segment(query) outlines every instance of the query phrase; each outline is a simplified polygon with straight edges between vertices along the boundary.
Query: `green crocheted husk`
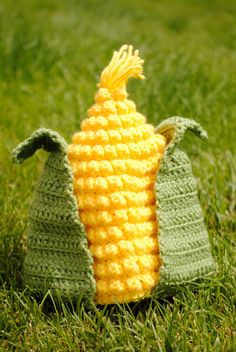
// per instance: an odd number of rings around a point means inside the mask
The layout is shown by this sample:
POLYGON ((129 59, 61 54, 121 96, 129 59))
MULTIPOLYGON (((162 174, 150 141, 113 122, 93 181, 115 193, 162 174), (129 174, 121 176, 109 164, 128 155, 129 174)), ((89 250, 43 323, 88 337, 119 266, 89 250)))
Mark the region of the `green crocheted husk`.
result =
MULTIPOLYGON (((81 297, 88 305, 92 304, 96 286, 93 270, 93 260, 89 250, 84 226, 80 221, 77 203, 73 193, 73 177, 71 168, 67 158, 67 144, 57 133, 47 129, 39 129, 13 151, 13 160, 19 164, 34 154, 37 149, 42 148, 50 153, 36 190, 35 197, 30 212, 28 243, 28 249, 24 264, 24 272, 25 284, 42 292, 50 291, 58 291, 62 295, 69 296, 75 299, 81 297)), ((158 235, 162 263, 160 271, 160 281, 152 293, 158 297, 170 294, 181 284, 199 279, 215 271, 215 263, 210 252, 210 245, 197 194, 196 182, 193 176, 190 162, 186 154, 177 147, 188 129, 204 139, 208 136, 195 121, 177 117, 165 120, 158 126, 157 132, 166 136, 168 144, 159 169, 155 186, 157 210, 157 216, 159 228, 158 235)))
POLYGON ((207 138, 206 132, 202 130, 201 126, 193 120, 186 119, 179 117, 172 117, 161 123, 157 128, 157 133, 166 136, 168 145, 163 156, 160 168, 158 172, 155 186, 157 210, 158 228, 159 226, 158 236, 160 251, 160 255, 162 264, 160 270, 160 280, 153 293, 158 296, 162 293, 167 294, 173 294, 175 286, 202 278, 215 272, 215 263, 212 257, 210 249, 210 244, 203 216, 198 197, 196 181, 192 173, 191 164, 186 154, 177 147, 183 138, 185 133, 189 129, 203 139, 207 138))
POLYGON ((95 282, 93 274, 93 260, 88 248, 85 229, 80 220, 76 200, 73 193, 73 177, 67 156, 67 145, 63 138, 57 133, 47 129, 39 129, 13 151, 13 161, 17 163, 21 163, 26 159, 33 155, 37 149, 42 148, 50 153, 45 165, 44 169, 36 189, 35 197, 30 212, 29 222, 28 249, 24 264, 24 276, 25 284, 43 293, 49 290, 53 293, 58 292, 63 296, 68 296, 73 299, 81 297, 89 306, 92 302, 95 291, 95 282))

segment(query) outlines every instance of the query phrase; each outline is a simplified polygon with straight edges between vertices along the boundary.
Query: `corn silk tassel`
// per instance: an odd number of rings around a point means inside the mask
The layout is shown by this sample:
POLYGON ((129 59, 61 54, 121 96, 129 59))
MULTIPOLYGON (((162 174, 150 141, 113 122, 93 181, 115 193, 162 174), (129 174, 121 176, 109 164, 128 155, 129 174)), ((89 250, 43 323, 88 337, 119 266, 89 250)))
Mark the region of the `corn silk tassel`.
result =
POLYGON ((136 111, 135 103, 127 98, 126 86, 128 79, 133 77, 143 79, 143 61, 139 56, 138 50, 133 51, 133 46, 123 45, 119 51, 115 51, 109 65, 103 70, 98 86, 99 90, 95 96, 95 103, 88 111, 88 118, 84 119, 81 125, 81 131, 74 134, 72 141, 68 148, 68 157, 73 171, 74 181, 74 192, 78 205, 81 220, 85 226, 90 251, 94 261, 94 275, 96 282, 96 291, 94 301, 99 304, 123 303, 140 299, 149 296, 159 280, 160 261, 158 239, 158 220, 156 216, 156 204, 154 187, 157 173, 166 143, 165 137, 156 133, 154 127, 146 122, 146 118, 136 111))

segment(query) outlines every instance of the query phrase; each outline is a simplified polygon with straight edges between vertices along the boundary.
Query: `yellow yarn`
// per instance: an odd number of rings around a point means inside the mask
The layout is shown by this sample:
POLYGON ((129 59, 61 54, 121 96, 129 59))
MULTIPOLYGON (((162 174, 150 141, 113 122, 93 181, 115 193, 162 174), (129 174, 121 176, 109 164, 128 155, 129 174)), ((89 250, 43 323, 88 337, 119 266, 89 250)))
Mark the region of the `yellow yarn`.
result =
POLYGON ((77 199, 81 219, 85 226, 90 250, 94 259, 94 273, 96 281, 96 292, 95 301, 100 304, 121 303, 132 301, 148 296, 158 281, 158 275, 160 264, 158 240, 154 185, 161 158, 166 144, 164 137, 155 133, 154 127, 146 123, 145 117, 136 111, 135 103, 127 99, 126 84, 129 77, 137 77, 143 79, 142 68, 143 61, 138 57, 138 51, 133 51, 132 46, 123 46, 119 51, 114 53, 111 61, 102 73, 98 92, 95 97, 95 103, 88 111, 88 117, 81 123, 81 131, 74 134, 68 150, 68 155, 74 174, 74 191, 77 199))
MULTIPOLYGON (((99 82, 98 87, 103 88, 108 88, 109 91, 115 91, 126 85, 127 80, 131 77, 136 77, 141 79, 145 78, 142 73, 144 60, 140 59, 138 50, 133 51, 133 47, 130 45, 123 45, 118 52, 116 50, 114 53, 112 59, 107 67, 103 71, 101 75, 100 84, 99 82)), ((107 93, 104 95, 106 101, 107 99, 107 93)))

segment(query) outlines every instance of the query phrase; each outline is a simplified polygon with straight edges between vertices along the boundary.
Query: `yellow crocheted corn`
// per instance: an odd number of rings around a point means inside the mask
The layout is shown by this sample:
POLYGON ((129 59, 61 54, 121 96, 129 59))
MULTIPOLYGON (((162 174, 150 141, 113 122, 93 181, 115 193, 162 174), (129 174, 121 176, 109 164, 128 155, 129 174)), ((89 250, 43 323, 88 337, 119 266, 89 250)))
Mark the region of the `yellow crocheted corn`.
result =
POLYGON ((148 296, 159 280, 158 275, 160 265, 154 186, 160 161, 165 145, 165 138, 161 135, 155 134, 154 127, 146 122, 145 117, 136 111, 135 103, 127 99, 126 84, 130 77, 144 78, 142 71, 143 60, 139 59, 139 53, 130 46, 124 45, 119 51, 114 53, 111 61, 102 73, 98 92, 95 97, 95 103, 88 111, 88 117, 82 123, 80 132, 75 133, 69 146, 68 155, 74 174, 74 190, 77 200, 81 219, 85 226, 90 250, 94 259, 94 272, 96 283, 96 290, 95 301, 100 304, 121 303, 137 300, 148 296))

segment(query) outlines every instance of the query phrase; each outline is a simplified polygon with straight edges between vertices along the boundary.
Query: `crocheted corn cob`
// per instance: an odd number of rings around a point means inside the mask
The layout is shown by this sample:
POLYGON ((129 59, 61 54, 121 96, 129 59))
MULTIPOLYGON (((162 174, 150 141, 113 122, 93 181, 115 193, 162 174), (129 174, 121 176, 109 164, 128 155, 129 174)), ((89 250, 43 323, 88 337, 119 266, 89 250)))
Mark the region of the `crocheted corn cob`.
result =
POLYGON ((119 51, 114 53, 112 60, 102 73, 94 104, 88 111, 89 117, 82 122, 81 131, 75 134, 69 146, 57 132, 42 128, 36 131, 27 139, 18 145, 13 152, 13 160, 19 164, 31 156, 41 147, 50 153, 37 187, 30 211, 29 222, 28 248, 24 263, 24 278, 25 284, 44 294, 49 288, 53 294, 58 291, 63 295, 76 299, 80 296, 88 306, 93 302, 102 304, 131 302, 151 295, 156 296, 172 294, 176 286, 201 278, 215 272, 215 263, 211 255, 209 242, 197 194, 197 189, 190 162, 186 154, 178 148, 187 130, 191 131, 202 139, 207 139, 207 134, 197 122, 180 117, 172 117, 163 121, 156 129, 147 123, 144 117, 136 111, 135 104, 127 99, 126 84, 130 77, 144 78, 142 71, 143 61, 131 46, 123 46, 119 51))
POLYGON ((81 219, 85 226, 90 250, 94 259, 94 271, 96 282, 96 302, 102 304, 129 302, 147 296, 158 282, 158 274, 160 263, 158 242, 154 185, 161 158, 165 145, 165 137, 155 133, 154 127, 146 122, 145 117, 136 111, 135 103, 127 99, 126 84, 130 77, 144 78, 142 71, 143 60, 139 58, 138 51, 133 51, 132 46, 123 46, 119 51, 114 53, 111 61, 102 73, 98 92, 95 97, 96 102, 88 111, 88 118, 83 121, 81 127, 81 132, 75 133, 68 148, 68 156, 74 173, 74 189, 80 213, 81 219))

